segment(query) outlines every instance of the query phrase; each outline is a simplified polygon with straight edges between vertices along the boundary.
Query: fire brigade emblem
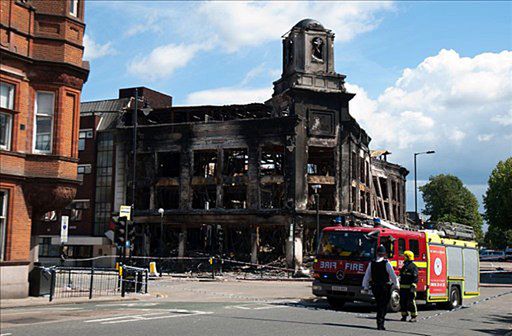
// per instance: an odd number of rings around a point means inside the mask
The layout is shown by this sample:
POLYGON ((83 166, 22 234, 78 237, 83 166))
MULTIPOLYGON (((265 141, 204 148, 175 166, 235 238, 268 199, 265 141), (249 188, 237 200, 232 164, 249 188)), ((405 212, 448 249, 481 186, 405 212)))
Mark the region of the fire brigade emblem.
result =
POLYGON ((434 264, 434 271, 437 276, 439 276, 442 272, 443 267, 442 262, 440 258, 436 258, 434 264))
POLYGON ((336 273, 336 278, 339 280, 343 280, 344 276, 344 274, 343 270, 338 270, 336 273))

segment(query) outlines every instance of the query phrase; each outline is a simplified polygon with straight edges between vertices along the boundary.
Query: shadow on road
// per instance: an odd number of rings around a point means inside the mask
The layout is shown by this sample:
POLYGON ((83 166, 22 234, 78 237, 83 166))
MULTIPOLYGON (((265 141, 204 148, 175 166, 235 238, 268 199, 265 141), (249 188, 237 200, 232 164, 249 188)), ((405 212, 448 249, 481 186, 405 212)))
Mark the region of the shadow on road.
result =
POLYGON ((499 335, 512 336, 512 313, 508 313, 510 314, 492 316, 488 316, 489 322, 486 322, 486 324, 504 324, 508 325, 508 329, 506 329, 500 326, 499 328, 493 329, 473 329, 471 330, 491 335, 499 335))
MULTIPOLYGON (((368 326, 354 324, 328 323, 309 322, 303 321, 285 320, 264 318, 250 317, 233 316, 223 315, 210 315, 210 318, 214 318, 217 317, 234 319, 239 320, 259 321, 264 322, 288 323, 297 324, 301 324, 309 326, 323 326, 338 327, 359 329, 372 330, 376 330, 378 329, 368 326)), ((428 334, 416 333, 408 331, 402 331, 387 329, 390 331, 397 333, 413 335, 422 336, 431 336, 428 334)))

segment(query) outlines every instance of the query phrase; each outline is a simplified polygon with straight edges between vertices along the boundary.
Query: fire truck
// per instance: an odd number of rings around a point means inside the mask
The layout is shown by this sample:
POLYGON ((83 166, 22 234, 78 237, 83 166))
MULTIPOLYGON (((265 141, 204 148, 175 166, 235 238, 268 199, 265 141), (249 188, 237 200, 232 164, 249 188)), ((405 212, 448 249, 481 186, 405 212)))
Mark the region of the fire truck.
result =
MULTIPOLYGON (((414 262, 418 268, 417 300, 424 300, 428 303, 439 303, 450 309, 460 306, 463 299, 479 296, 479 257, 477 244, 474 240, 474 234, 471 227, 454 223, 438 223, 430 229, 418 230, 403 228, 389 224, 378 227, 364 226, 351 227, 341 226, 326 227, 322 232, 313 266, 313 294, 327 299, 332 308, 339 309, 348 301, 374 302, 373 294, 362 291, 362 281, 367 267, 375 255, 377 247, 381 244, 385 246, 388 253, 388 258, 397 275, 404 262, 404 251, 409 250, 413 252, 415 257, 414 262)), ((392 293, 389 305, 389 311, 400 311, 398 288, 394 288, 392 293)))

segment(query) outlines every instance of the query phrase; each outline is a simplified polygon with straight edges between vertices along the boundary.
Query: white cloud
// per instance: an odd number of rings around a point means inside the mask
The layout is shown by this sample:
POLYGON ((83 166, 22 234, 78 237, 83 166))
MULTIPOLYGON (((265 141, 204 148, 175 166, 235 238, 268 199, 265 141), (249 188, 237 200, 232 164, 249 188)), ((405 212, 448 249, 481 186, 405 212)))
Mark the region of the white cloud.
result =
POLYGON ((393 9, 393 5, 390 1, 374 2, 273 2, 247 1, 249 2, 210 2, 202 3, 198 10, 198 14, 206 20, 207 26, 212 28, 211 32, 229 52, 235 51, 244 46, 253 46, 273 40, 278 40, 282 34, 286 33, 293 25, 302 19, 310 17, 319 21, 327 28, 336 31, 337 41, 348 41, 360 34, 374 29, 380 21, 378 14, 393 9))
POLYGON ((471 57, 463 57, 453 50, 441 50, 438 54, 427 58, 414 68, 405 69, 400 77, 393 86, 389 87, 376 99, 370 98, 363 88, 348 84, 347 91, 357 93, 351 104, 351 113, 372 138, 371 148, 385 148, 394 152, 393 161, 408 165, 413 151, 436 150, 435 158, 423 158, 424 165, 432 171, 455 173, 473 174, 472 181, 485 181, 490 170, 498 161, 512 155, 512 146, 505 135, 510 134, 512 122, 512 51, 505 51, 498 53, 484 53, 471 57), (488 147, 491 139, 493 147, 488 147))
POLYGON ((481 142, 486 142, 491 140, 494 136, 493 134, 480 134, 477 136, 477 140, 481 142))
POLYGON ((258 102, 262 103, 270 98, 272 94, 272 88, 250 88, 228 87, 214 89, 195 92, 188 95, 186 101, 186 105, 217 105, 240 104, 244 104, 258 102))
POLYGON ((116 54, 115 50, 112 46, 112 42, 108 42, 102 45, 97 43, 86 33, 83 40, 84 48, 84 59, 92 61, 92 60, 106 56, 116 54))
POLYGON ((148 66, 169 63, 170 67, 155 66, 157 70, 151 71, 152 79, 168 77, 177 68, 185 66, 197 50, 196 45, 207 44, 222 52, 235 52, 247 47, 254 47, 270 41, 277 41, 299 21, 308 17, 318 20, 327 28, 336 32, 336 41, 348 41, 358 35, 375 29, 381 21, 380 14, 394 9, 391 1, 367 2, 284 2, 275 1, 267 2, 258 1, 235 2, 213 2, 209 1, 176 7, 163 6, 159 2, 156 9, 150 4, 142 7, 137 3, 124 3, 120 9, 129 12, 133 17, 133 25, 126 28, 125 37, 146 32, 158 33, 164 38, 169 36, 168 32, 173 31, 173 38, 185 41, 197 41, 196 44, 169 44, 158 47, 152 51, 150 56, 144 57, 139 56, 129 63, 130 73, 145 76, 148 66), (162 54, 176 54, 173 50, 179 46, 187 52, 181 60, 161 62, 162 54))
POLYGON ((163 78, 169 76, 178 68, 186 66, 191 59, 200 51, 209 49, 209 46, 197 44, 185 45, 168 44, 163 46, 158 47, 151 51, 150 55, 144 56, 136 56, 128 65, 128 72, 135 75, 152 80, 163 78))

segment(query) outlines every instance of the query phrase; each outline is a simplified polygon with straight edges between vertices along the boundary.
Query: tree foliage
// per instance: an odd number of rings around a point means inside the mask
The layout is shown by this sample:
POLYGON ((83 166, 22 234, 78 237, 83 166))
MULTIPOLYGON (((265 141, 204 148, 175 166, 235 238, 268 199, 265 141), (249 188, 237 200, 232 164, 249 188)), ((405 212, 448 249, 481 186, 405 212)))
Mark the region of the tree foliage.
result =
POLYGON ((486 243, 493 248, 504 248, 507 244, 512 246, 512 156, 504 161, 500 161, 490 175, 488 182, 488 188, 484 197, 485 218, 489 225, 489 230, 486 236, 486 243))
POLYGON ((430 216, 430 220, 435 221, 455 222, 472 226, 478 239, 482 239, 482 218, 478 210, 479 206, 477 199, 463 184, 457 176, 440 174, 429 178, 429 182, 420 188, 425 204, 425 209, 424 213, 430 216))

